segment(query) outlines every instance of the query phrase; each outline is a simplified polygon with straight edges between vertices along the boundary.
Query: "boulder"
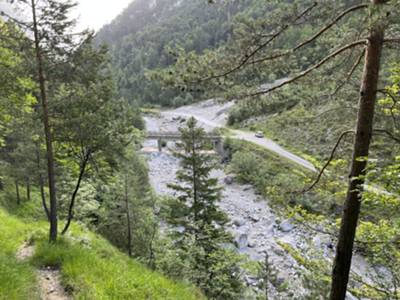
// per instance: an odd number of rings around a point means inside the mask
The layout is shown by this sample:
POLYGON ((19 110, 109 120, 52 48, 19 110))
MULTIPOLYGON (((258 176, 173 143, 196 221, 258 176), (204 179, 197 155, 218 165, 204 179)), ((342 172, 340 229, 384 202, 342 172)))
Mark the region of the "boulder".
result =
POLYGON ((255 223, 259 222, 260 218, 259 216, 255 215, 250 215, 250 217, 249 217, 251 221, 255 222, 255 223))
POLYGON ((245 224, 245 220, 241 219, 235 219, 233 222, 234 225, 238 227, 243 226, 245 224))
POLYGON ((255 248, 257 246, 255 241, 254 240, 250 240, 248 243, 248 247, 251 248, 255 248))
POLYGON ((232 176, 226 176, 223 181, 225 181, 223 182, 227 185, 229 185, 233 184, 234 180, 232 176))
POLYGON ((248 191, 252 190, 252 186, 250 185, 246 185, 243 187, 243 191, 248 191))
POLYGON ((246 234, 242 234, 236 239, 235 243, 238 249, 242 249, 247 247, 248 243, 248 235, 246 234))
POLYGON ((289 220, 287 220, 283 221, 279 226, 279 229, 283 232, 288 232, 292 231, 295 227, 296 226, 292 224, 289 220))

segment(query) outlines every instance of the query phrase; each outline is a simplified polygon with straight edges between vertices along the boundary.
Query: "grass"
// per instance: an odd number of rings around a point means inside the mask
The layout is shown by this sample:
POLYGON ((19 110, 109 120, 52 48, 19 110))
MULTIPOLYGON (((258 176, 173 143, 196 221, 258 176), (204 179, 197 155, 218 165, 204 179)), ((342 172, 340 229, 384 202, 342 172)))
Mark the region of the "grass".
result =
POLYGON ((34 186, 31 186, 31 199, 29 202, 25 194, 25 188, 22 184, 20 187, 21 201, 20 205, 17 204, 14 186, 14 183, 6 178, 3 178, 4 182, 5 190, 0 192, 0 206, 10 213, 14 216, 18 217, 26 221, 38 221, 42 220, 45 216, 44 211, 41 204, 41 199, 39 189, 34 186))
POLYGON ((105 240, 92 233, 83 231, 79 227, 75 226, 69 239, 62 239, 54 245, 50 245, 44 240, 37 243, 35 255, 32 262, 38 267, 43 266, 56 266, 61 268, 62 280, 63 284, 73 295, 75 299, 176 299, 204 299, 199 291, 187 284, 174 282, 157 273, 152 271, 118 251, 105 240))
POLYGON ((147 115, 159 116, 161 111, 161 109, 156 107, 144 107, 140 108, 141 113, 147 115))
POLYGON ((19 207, 13 204, 12 193, 0 192, 0 300, 34 300, 39 299, 38 283, 36 277, 36 269, 46 266, 57 266, 61 270, 62 284, 74 299, 147 299, 178 300, 205 299, 199 290, 188 284, 181 282, 175 282, 156 272, 151 271, 143 265, 125 255, 100 236, 74 223, 68 236, 53 244, 47 243, 47 222, 43 221, 37 213, 41 211, 40 201, 36 197, 30 202, 24 201, 19 207), (35 254, 33 258, 24 262, 18 261, 15 257, 18 248, 27 240, 35 242, 35 254))
POLYGON ((228 171, 234 173, 239 181, 250 184, 261 194, 268 199, 270 204, 278 209, 278 211, 290 212, 289 207, 299 206, 309 212, 326 215, 335 214, 339 199, 338 195, 333 190, 334 187, 329 186, 325 180, 321 180, 319 188, 307 193, 301 193, 301 191, 308 187, 315 178, 315 174, 310 171, 287 160, 261 147, 249 142, 232 139, 227 139, 225 144, 232 156, 231 160, 228 167, 228 171))
POLYGON ((0 299, 9 300, 39 299, 38 294, 36 277, 34 267, 27 262, 20 262, 14 257, 17 250, 28 236, 32 227, 15 217, 11 216, 0 208, 0 293, 0 299))

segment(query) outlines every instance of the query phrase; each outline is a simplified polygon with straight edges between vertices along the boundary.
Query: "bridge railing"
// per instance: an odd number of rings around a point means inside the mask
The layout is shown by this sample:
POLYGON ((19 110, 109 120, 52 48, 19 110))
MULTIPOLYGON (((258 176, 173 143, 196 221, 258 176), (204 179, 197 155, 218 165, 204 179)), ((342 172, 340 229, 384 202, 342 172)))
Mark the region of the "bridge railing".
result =
MULTIPOLYGON (((158 132, 150 131, 146 133, 146 137, 152 139, 180 139, 181 137, 181 133, 179 132, 166 132, 168 131, 162 132, 158 132)), ((219 140, 222 138, 220 135, 212 134, 207 133, 205 136, 206 139, 219 140)))

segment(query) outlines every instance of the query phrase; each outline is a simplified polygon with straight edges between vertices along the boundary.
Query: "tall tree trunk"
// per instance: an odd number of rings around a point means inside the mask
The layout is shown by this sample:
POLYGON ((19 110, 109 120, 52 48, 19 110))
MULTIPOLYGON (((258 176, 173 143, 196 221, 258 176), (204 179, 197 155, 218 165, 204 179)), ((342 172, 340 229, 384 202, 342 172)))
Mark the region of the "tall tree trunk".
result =
POLYGON ((50 220, 50 214, 46 201, 46 197, 44 188, 44 184, 43 177, 40 170, 41 170, 40 148, 40 145, 38 141, 36 144, 36 161, 39 172, 38 177, 39 175, 39 185, 42 203, 43 208, 47 218, 49 222, 50 220))
MULTIPOLYGON (((156 270, 156 264, 155 260, 156 260, 155 256, 154 245, 154 241, 157 231, 157 226, 158 226, 157 222, 154 222, 153 224, 151 237, 149 243, 149 265, 152 270, 156 270)), ((153 211, 154 213, 154 210, 153 211)))
MULTIPOLYGON (((342 218, 340 231, 333 268, 330 300, 341 300, 345 299, 346 292, 351 264, 353 247, 359 215, 363 189, 364 179, 366 172, 367 160, 373 128, 374 113, 379 76, 381 54, 383 45, 384 32, 378 24, 376 27, 371 29, 368 40, 369 40, 366 51, 363 75, 361 86, 360 95, 358 116, 352 161, 349 177, 349 182, 346 200, 342 218)), ((383 4, 383 0, 373 0, 373 5, 383 4)))
POLYGON ((270 278, 269 279, 270 271, 270 266, 268 253, 266 251, 265 255, 264 266, 265 269, 264 270, 265 273, 264 278, 264 284, 265 300, 269 300, 269 293, 268 286, 270 278))
MULTIPOLYGON (((191 143, 192 149, 191 148, 192 156, 192 173, 193 193, 193 197, 194 217, 194 222, 197 227, 197 223, 199 220, 198 213, 198 195, 197 176, 196 151, 195 147, 196 143, 196 137, 192 131, 192 145, 191 143)), ((198 241, 198 230, 199 229, 195 228, 195 238, 196 244, 198 241)))
POLYGON ((130 211, 128 197, 128 184, 127 175, 125 175, 125 201, 126 207, 127 225, 127 229, 128 243, 127 247, 129 256, 132 257, 132 241, 131 224, 130 211))
POLYGON ((55 173, 55 166, 53 152, 51 129, 49 123, 49 115, 47 95, 45 84, 45 79, 43 67, 43 60, 41 51, 39 34, 37 25, 36 12, 35 0, 31 0, 31 4, 33 21, 33 26, 35 45, 35 49, 39 84, 40 88, 42 111, 43 116, 42 117, 44 128, 46 143, 47 164, 48 176, 48 182, 50 197, 50 223, 49 238, 50 242, 55 242, 57 239, 58 230, 57 209, 56 184, 55 173))
POLYGON ((17 203, 19 206, 21 202, 20 198, 19 185, 19 184, 18 180, 15 180, 16 195, 17 199, 17 203))
POLYGON ((46 216, 48 220, 49 222, 50 220, 50 214, 46 201, 46 197, 44 188, 44 184, 43 179, 41 173, 39 176, 39 184, 41 196, 43 209, 44 209, 46 216))
POLYGON ((84 157, 80 167, 80 171, 78 179, 73 193, 71 199, 68 212, 68 217, 67 222, 62 232, 62 236, 63 235, 68 231, 70 225, 73 218, 73 211, 75 203, 76 196, 78 192, 86 169, 87 163, 90 157, 90 152, 87 152, 84 157))
POLYGON ((41 197, 43 209, 44 209, 48 221, 50 221, 50 214, 46 201, 46 197, 44 188, 44 184, 43 177, 40 170, 41 170, 40 155, 40 147, 39 143, 40 142, 36 143, 36 153, 37 167, 39 171, 39 184, 41 197))
POLYGON ((32 200, 31 199, 31 195, 30 182, 29 178, 27 178, 26 183, 26 192, 28 201, 32 200))

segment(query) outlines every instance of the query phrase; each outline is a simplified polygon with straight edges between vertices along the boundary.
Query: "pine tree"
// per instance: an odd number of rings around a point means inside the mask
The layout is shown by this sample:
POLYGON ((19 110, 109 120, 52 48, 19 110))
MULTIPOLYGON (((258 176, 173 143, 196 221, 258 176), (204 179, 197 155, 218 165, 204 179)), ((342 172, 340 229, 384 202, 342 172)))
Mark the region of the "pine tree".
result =
POLYGON ((218 179, 210 177, 211 172, 216 166, 216 160, 205 151, 208 142, 204 129, 198 127, 195 118, 190 118, 187 122, 186 127, 180 129, 182 142, 178 144, 178 150, 175 155, 180 161, 181 169, 176 172, 178 183, 168 185, 178 193, 176 201, 172 204, 169 222, 173 225, 182 229, 175 233, 180 247, 187 254, 191 271, 191 280, 201 288, 211 299, 236 299, 240 293, 242 287, 239 277, 240 272, 238 266, 236 257, 222 246, 232 241, 231 237, 225 230, 224 226, 228 220, 227 216, 220 209, 217 204, 221 195, 221 189, 218 185, 218 179))
MULTIPOLYGON (((172 83, 183 91, 193 88, 220 91, 224 97, 243 100, 268 95, 294 83, 298 83, 320 70, 324 79, 333 78, 339 82, 349 82, 355 75, 355 71, 362 63, 364 64, 358 98, 358 112, 355 129, 344 132, 338 140, 338 144, 343 140, 343 136, 351 133, 355 135, 347 191, 332 273, 331 300, 345 300, 350 271, 355 237, 363 196, 363 190, 371 141, 374 134, 374 118, 378 87, 383 78, 380 72, 383 51, 393 49, 400 43, 399 20, 399 1, 372 0, 359 3, 352 1, 307 1, 270 1, 260 4, 258 14, 273 11, 268 18, 261 17, 259 22, 251 16, 246 20, 240 21, 229 43, 214 51, 205 52, 197 56, 193 53, 185 53, 178 49, 176 55, 177 62, 174 67, 165 71, 162 79, 167 83, 172 83), (339 65, 337 59, 347 53, 354 62, 347 66, 346 75, 332 70, 339 65), (280 83, 270 86, 265 84, 272 68, 285 77, 280 83), (313 26, 317 20, 326 23, 321 26, 313 26), (310 62, 303 64, 304 57, 311 58, 310 62), (353 34, 354 30, 358 31, 357 39, 353 34), (314 29, 311 34, 307 25, 314 29), (302 32, 296 31, 304 25, 302 32), (351 58, 352 54, 357 53, 355 58, 351 58), (335 72, 338 77, 333 76, 335 72)), ((338 85, 333 94, 342 89, 345 84, 338 85)))
MULTIPOLYGON (((35 63, 34 69, 35 79, 39 87, 39 94, 38 98, 41 108, 41 118, 45 136, 48 180, 49 195, 50 201, 49 220, 50 224, 49 239, 52 243, 57 240, 58 230, 58 205, 56 187, 57 187, 56 168, 56 163, 54 147, 53 126, 50 112, 52 102, 50 99, 54 90, 58 83, 57 80, 63 79, 65 75, 64 72, 60 72, 60 66, 68 63, 70 55, 87 36, 87 32, 78 34, 71 32, 76 22, 68 17, 71 10, 76 4, 68 0, 63 1, 59 0, 31 1, 19 0, 18 1, 8 1, 25 11, 30 13, 31 20, 27 21, 22 16, 17 16, 9 15, 2 11, 0 14, 5 16, 19 27, 22 32, 29 32, 25 35, 30 41, 33 46, 35 56, 33 60, 35 63)), ((18 33, 16 39, 20 38, 22 34, 18 33)))

